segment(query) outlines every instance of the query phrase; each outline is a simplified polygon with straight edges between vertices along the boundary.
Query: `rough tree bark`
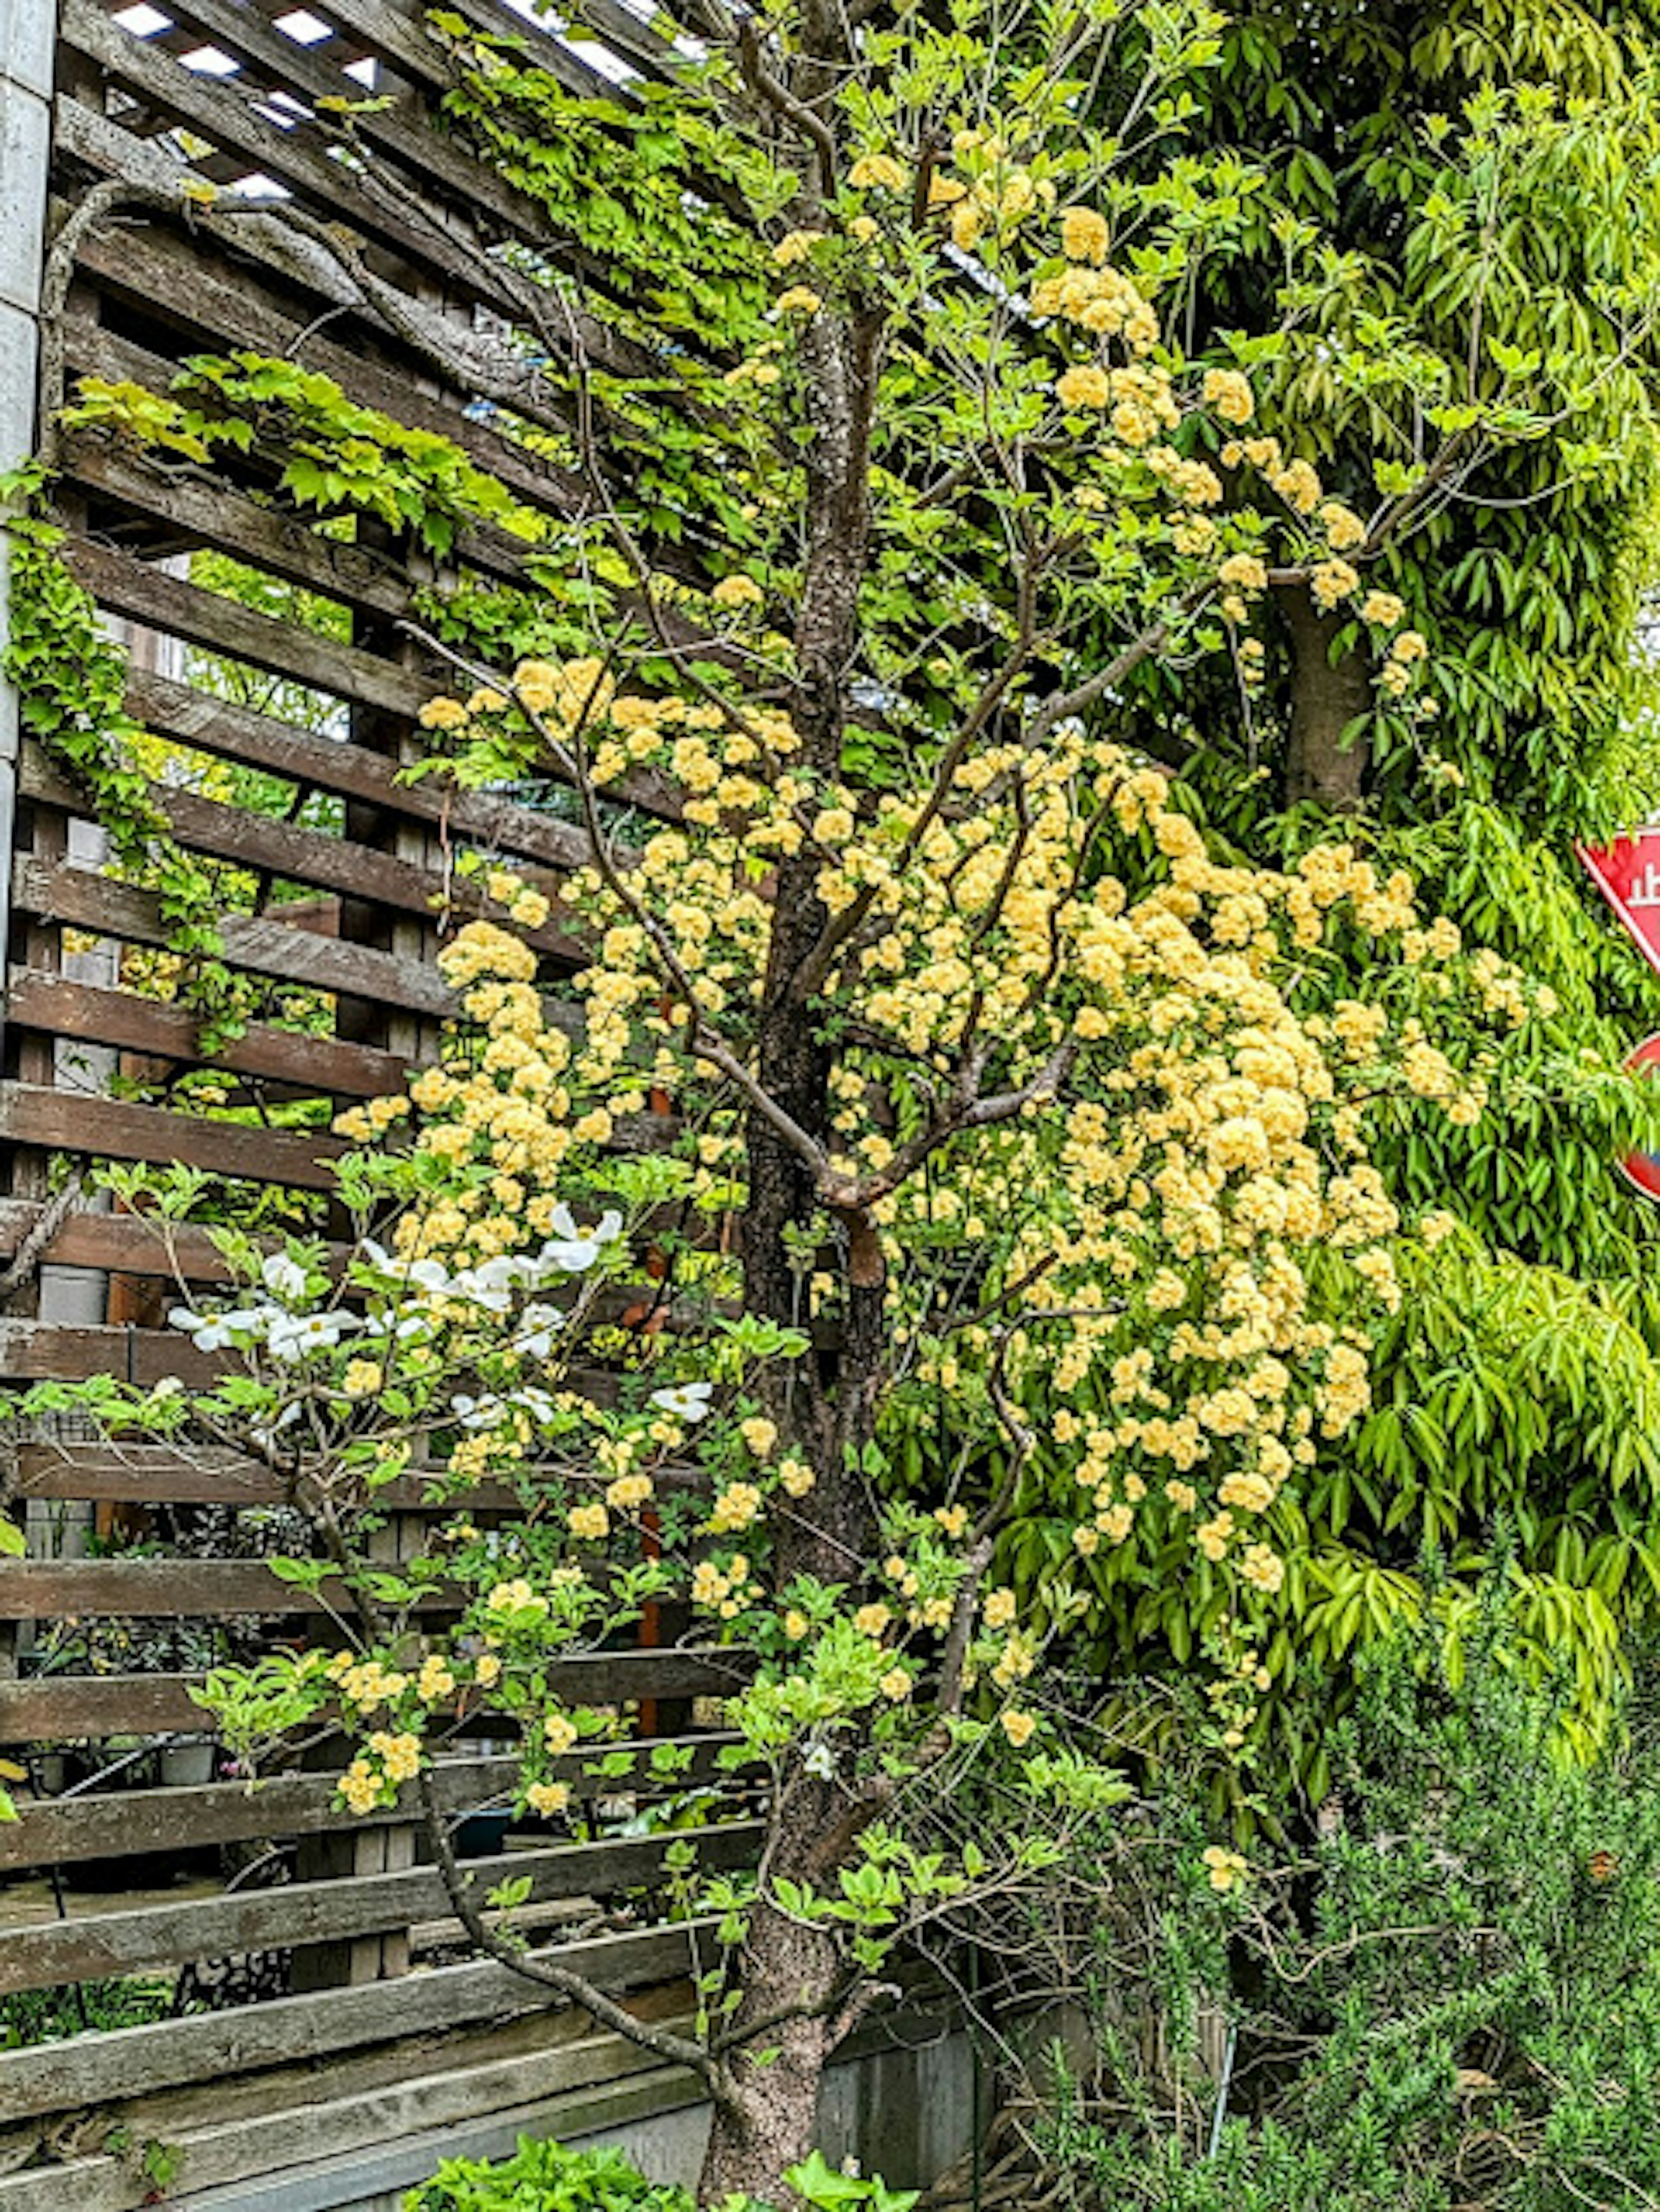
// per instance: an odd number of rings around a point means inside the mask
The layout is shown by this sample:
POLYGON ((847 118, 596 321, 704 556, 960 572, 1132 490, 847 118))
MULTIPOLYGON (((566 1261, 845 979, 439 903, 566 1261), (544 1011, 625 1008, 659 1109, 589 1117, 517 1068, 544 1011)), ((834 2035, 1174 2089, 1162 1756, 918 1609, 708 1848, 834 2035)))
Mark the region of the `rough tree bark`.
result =
POLYGON ((1364 651, 1352 647, 1332 656, 1335 641, 1347 617, 1319 611, 1303 586, 1282 588, 1276 595, 1292 637, 1295 665, 1283 795, 1288 805, 1311 800, 1330 811, 1353 811, 1360 805, 1368 761, 1367 747, 1362 737, 1344 743, 1344 732, 1371 708, 1371 669, 1364 651))
MULTIPOLYGON (((859 641, 859 597, 869 556, 870 450, 882 332, 879 318, 856 301, 824 307, 803 331, 800 351, 811 434, 804 460, 805 564, 794 638, 799 678, 792 708, 805 764, 829 777, 840 774, 848 685, 859 641)), ((836 1942, 763 1900, 754 1911, 739 1962, 744 2002, 736 2015, 699 2194, 711 2203, 733 2191, 775 2194, 780 2172, 812 2148, 823 2068, 849 2026, 836 1942), (792 2007, 800 2013, 744 2039, 792 2007)), ((801 1573, 846 1583, 871 1556, 874 1528, 859 1454, 868 1431, 884 1351, 885 1280, 879 1241, 866 1221, 842 1221, 844 1301, 839 1345, 789 1364, 766 1385, 767 1413, 815 1471, 815 1488, 781 1528, 773 1570, 781 1586, 801 1573)), ((816 890, 819 860, 809 851, 780 868, 775 922, 759 1017, 755 1069, 760 1085, 828 1155, 831 1146, 830 1055, 820 1035, 820 1008, 802 973, 830 918, 816 890)), ((751 1311, 789 1325, 803 1320, 805 1239, 824 1223, 824 1200, 810 1164, 760 1115, 750 1116, 747 1196, 741 1230, 746 1301, 751 1311)), ((869 1815, 841 1785, 790 1764, 775 1798, 766 1850, 769 1876, 820 1886, 869 1815)), ((833 90, 848 60, 846 17, 830 5, 806 9, 802 51, 785 97, 833 129, 833 90)), ((807 225, 835 187, 833 147, 797 128, 799 173, 814 180, 796 214, 807 225)), ((752 75, 764 103, 776 97, 752 75)))

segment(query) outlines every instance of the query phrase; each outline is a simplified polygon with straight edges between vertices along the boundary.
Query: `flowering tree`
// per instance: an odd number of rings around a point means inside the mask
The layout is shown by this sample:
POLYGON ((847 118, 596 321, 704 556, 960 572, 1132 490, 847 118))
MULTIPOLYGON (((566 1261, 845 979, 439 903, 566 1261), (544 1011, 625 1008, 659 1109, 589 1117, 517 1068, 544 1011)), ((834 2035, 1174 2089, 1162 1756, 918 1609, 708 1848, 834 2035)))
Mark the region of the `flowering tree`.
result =
MULTIPOLYGON (((1438 477, 1433 453, 1363 517, 1278 438, 1252 434, 1251 343, 1189 362, 1154 304, 1250 189, 1225 163, 1131 186, 1071 123, 1080 76, 1124 84, 1122 136, 1180 126, 1183 80, 1214 51, 1205 13, 1046 12, 1042 70, 1017 66, 991 17, 882 29, 808 2, 763 27, 708 2, 690 13, 708 58, 687 76, 687 148, 752 204, 739 357, 684 403, 724 475, 702 590, 653 557, 601 461, 602 418, 629 404, 568 338, 580 449, 594 499, 545 619, 566 645, 498 663, 452 644, 461 682, 425 712, 435 764, 468 781, 543 776, 575 794, 587 857, 559 893, 575 977, 554 1000, 523 937, 552 919, 547 892, 496 869, 486 886, 502 918, 461 927, 440 957, 463 1007, 438 1066, 342 1121, 350 1250, 215 1232, 242 1291, 223 1310, 183 1304, 173 1321, 228 1367, 197 1397, 100 1381, 77 1392, 110 1423, 251 1447, 282 1471, 319 1532, 317 1558, 285 1567, 350 1607, 352 1641, 216 1678, 222 1724, 250 1748, 326 1710, 355 1740, 342 1813, 418 1802, 459 1915, 477 1944, 705 2080, 715 2112, 704 2191, 764 2190, 811 2146, 818 2077, 920 1926, 1022 1883, 1126 1790, 1061 1705, 1039 1632, 998 1573, 998 1536, 1030 1484, 1065 1492, 1078 1556, 1181 1534, 1201 1585, 1229 1588, 1237 1629, 1216 1650, 1218 1737, 1237 1746, 1266 1681, 1250 1622, 1284 1573, 1274 1508, 1366 1406, 1369 1333, 1395 1303, 1395 1211, 1366 1153, 1369 1109, 1404 1089, 1467 1122, 1481 1111, 1490 1035, 1528 1011, 1522 981, 1416 910, 1411 881, 1334 846, 1280 873, 1216 853, 1119 720, 1126 679, 1227 655, 1249 691, 1278 640, 1256 617, 1271 588, 1348 611, 1371 637, 1382 696, 1409 712, 1424 645, 1367 568, 1438 477), (730 1786, 766 1785, 766 1837, 753 1875, 700 1875, 687 1850, 671 1887, 696 1929, 696 2017, 688 2031, 645 2024, 550 1954, 532 1952, 456 1863, 429 1768, 457 1714, 499 1713, 522 1744, 521 1807, 558 1823, 586 1775, 677 1774, 684 1750, 637 1747, 628 1710, 561 1702, 549 1660, 608 1649, 666 1601, 690 1607, 694 1642, 732 1653, 730 1786), (368 1543, 386 1484, 417 1471, 453 1509, 424 1555, 390 1570, 368 1543), (947 1810, 970 1785, 1000 1793, 1009 1817, 968 1837, 947 1810), (486 1537, 466 1510, 479 1485, 513 1510, 486 1537), (1365 1003, 1341 993, 1360 947, 1373 979, 1365 1003)), ((481 73, 496 130, 544 92, 496 58, 481 73)), ((158 1194, 161 1231, 191 1203, 184 1183, 158 1194)), ((689 185, 675 169, 662 187, 669 235, 689 185)), ((1216 1845, 1219 1888, 1243 1869, 1216 1845)))

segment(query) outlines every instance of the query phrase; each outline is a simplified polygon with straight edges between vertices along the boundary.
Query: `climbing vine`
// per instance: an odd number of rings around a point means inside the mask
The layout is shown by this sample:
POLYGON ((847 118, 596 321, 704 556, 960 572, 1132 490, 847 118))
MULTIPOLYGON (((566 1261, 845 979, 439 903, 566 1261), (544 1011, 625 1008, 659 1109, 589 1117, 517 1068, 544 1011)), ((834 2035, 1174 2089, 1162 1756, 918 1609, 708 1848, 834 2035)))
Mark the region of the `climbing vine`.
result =
POLYGON ((201 1042, 209 1051, 236 1033, 242 1023, 237 981, 222 958, 221 897, 211 871, 181 848, 131 750, 145 733, 125 708, 125 659, 101 624, 93 599, 76 580, 60 553, 64 533, 36 511, 44 480, 39 469, 24 469, 0 477, 0 492, 17 504, 4 525, 10 544, 10 602, 4 671, 19 691, 23 728, 85 795, 90 813, 105 830, 114 862, 154 891, 169 948, 185 963, 181 994, 202 1018, 201 1042))
POLYGON ((279 490, 301 508, 372 515, 442 556, 453 550, 458 531, 469 524, 490 523, 531 544, 547 537, 546 519, 514 499, 500 480, 480 469, 451 441, 352 402, 332 379, 282 358, 243 352, 228 357, 200 356, 185 362, 168 393, 158 393, 134 382, 83 378, 62 419, 65 428, 112 429, 141 444, 206 464, 222 449, 258 453, 277 465, 279 490))

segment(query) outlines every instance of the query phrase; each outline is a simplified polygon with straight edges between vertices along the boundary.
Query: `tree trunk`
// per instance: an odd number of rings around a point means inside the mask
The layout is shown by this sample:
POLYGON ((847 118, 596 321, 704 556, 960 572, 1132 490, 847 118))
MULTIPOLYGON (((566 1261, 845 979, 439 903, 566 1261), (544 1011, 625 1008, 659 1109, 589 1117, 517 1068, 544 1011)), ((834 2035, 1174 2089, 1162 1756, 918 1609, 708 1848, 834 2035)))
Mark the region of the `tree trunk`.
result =
MULTIPOLYGON (((722 2095, 717 2102, 699 2188, 700 2201, 714 2205, 733 2191, 780 2201, 783 2172, 809 2154, 816 2142, 819 2086, 824 2068, 842 2033, 834 2018, 839 1966, 834 1941, 798 1923, 763 1901, 755 1911, 745 1952, 745 2000, 734 2024, 739 2033, 763 2022, 774 2009, 796 2003, 817 2010, 765 2029, 731 2055, 722 2095)), ((779 1873, 799 1879, 809 1875, 817 1837, 803 1832, 815 1824, 797 1819, 781 1844, 779 1873)), ((809 1779, 809 1791, 822 1798, 829 1793, 809 1779)))
MULTIPOLYGON (((742 1997, 700 2185, 702 2200, 714 2203, 733 2191, 776 2197, 782 2172, 813 2148, 821 2074, 846 2028, 836 1942, 790 1919, 763 1899, 755 1908, 738 1966, 742 1997), (766 2026, 794 2007, 803 2015, 766 2026)), ((857 647, 859 594, 867 562, 869 441, 880 328, 856 313, 816 316, 800 342, 812 429, 806 468, 808 542, 795 639, 800 676, 793 710, 805 762, 826 776, 839 774, 848 674, 857 647)), ((840 1345, 763 1372, 760 1395, 784 1442, 803 1453, 815 1474, 815 1488, 780 1525, 772 1572, 779 1587, 804 1574, 844 1584, 858 1579, 873 1554, 875 1524, 860 1453, 870 1430, 884 1356, 885 1292, 880 1243, 867 1222, 846 1223, 840 1345)), ((769 1096, 827 1152, 831 1139, 830 1049, 821 1035, 822 1008, 800 981, 829 918, 816 890, 820 858, 810 849, 781 866, 757 1038, 756 1075, 769 1096)), ((807 1321, 800 1241, 816 1221, 824 1233, 823 1200, 812 1169, 762 1115, 751 1115, 747 1140, 748 1190, 741 1230, 745 1297, 750 1310, 787 1324, 807 1321)), ((764 1861, 769 1880, 825 1886, 875 1808, 854 1790, 812 1774, 790 1758, 776 1779, 764 1861)))
POLYGON ((1317 611, 1303 586, 1284 588, 1276 594, 1292 635, 1295 665, 1283 796, 1287 805, 1310 801, 1333 812, 1353 812, 1361 803, 1369 752, 1362 735, 1344 742, 1345 732, 1372 708, 1371 667, 1364 649, 1351 647, 1333 658, 1334 641, 1352 617, 1317 611))

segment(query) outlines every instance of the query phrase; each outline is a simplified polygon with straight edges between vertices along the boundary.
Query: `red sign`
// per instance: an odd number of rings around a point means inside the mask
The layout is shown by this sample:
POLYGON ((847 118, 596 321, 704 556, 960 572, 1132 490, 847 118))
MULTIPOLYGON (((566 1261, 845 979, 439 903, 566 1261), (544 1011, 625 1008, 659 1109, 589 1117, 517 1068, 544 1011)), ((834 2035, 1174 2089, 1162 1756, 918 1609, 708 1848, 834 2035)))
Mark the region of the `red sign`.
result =
MULTIPOLYGON (((1660 1156, 1634 1152, 1624 1156, 1618 1164, 1621 1173, 1640 1192, 1652 1199, 1660 1200, 1660 1156)), ((1660 1062, 1660 1035, 1651 1036, 1626 1059, 1625 1066, 1631 1073, 1653 1070, 1660 1062)))
POLYGON ((1650 963, 1660 970, 1660 828, 1649 828, 1620 837, 1606 848, 1579 847, 1579 855, 1591 877, 1650 963))
MULTIPOLYGON (((1579 858, 1648 962, 1660 971, 1660 828, 1651 827, 1619 838, 1607 848, 1578 847, 1579 858)), ((1617 1163, 1622 1174, 1641 1194, 1660 1201, 1660 1155, 1632 1152, 1617 1163)), ((1660 1034, 1648 1037, 1624 1062, 1627 1072, 1651 1072, 1660 1066, 1660 1034)))

